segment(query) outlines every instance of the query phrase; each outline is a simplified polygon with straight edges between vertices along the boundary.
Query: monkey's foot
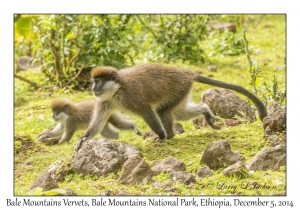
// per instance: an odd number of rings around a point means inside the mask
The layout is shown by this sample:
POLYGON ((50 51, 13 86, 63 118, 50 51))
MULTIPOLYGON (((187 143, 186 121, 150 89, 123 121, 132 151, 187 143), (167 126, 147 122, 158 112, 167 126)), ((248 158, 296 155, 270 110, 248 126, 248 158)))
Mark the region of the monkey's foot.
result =
POLYGON ((158 138, 156 141, 156 142, 161 143, 163 143, 166 139, 167 138, 162 139, 158 138))
POLYGON ((214 124, 215 121, 219 121, 220 120, 217 116, 211 115, 213 116, 209 116, 205 115, 206 120, 209 125, 214 129, 219 130, 222 128, 214 124))
POLYGON ((220 126, 214 125, 210 127, 214 128, 212 129, 220 130, 222 128, 220 126))
POLYGON ((74 148, 75 151, 78 151, 80 148, 83 142, 87 140, 89 138, 85 137, 80 137, 77 142, 77 143, 74 148))

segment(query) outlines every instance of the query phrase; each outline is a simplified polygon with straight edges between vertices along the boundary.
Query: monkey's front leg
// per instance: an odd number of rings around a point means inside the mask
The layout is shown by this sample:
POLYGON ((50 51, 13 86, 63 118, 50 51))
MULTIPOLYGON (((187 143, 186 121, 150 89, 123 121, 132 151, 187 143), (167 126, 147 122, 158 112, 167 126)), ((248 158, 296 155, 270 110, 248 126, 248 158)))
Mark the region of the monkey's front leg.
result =
POLYGON ((94 109, 92 119, 90 123, 88 128, 83 136, 78 139, 77 144, 76 144, 74 149, 77 151, 79 150, 83 142, 91 138, 92 138, 98 133, 103 130, 104 126, 105 126, 110 115, 110 107, 109 102, 103 101, 97 99, 94 109))
POLYGON ((45 132, 40 133, 38 137, 38 141, 42 141, 44 139, 51 139, 53 138, 58 139, 62 136, 64 128, 65 127, 61 124, 58 124, 55 128, 49 131, 44 133, 45 132))
POLYGON ((142 116, 142 117, 149 126, 159 137, 157 140, 157 142, 163 142, 166 140, 167 136, 162 124, 161 123, 159 118, 155 112, 149 107, 145 107, 145 108, 141 110, 143 110, 143 113, 139 115, 142 116))
POLYGON ((74 134, 76 130, 76 128, 67 125, 65 128, 65 130, 63 135, 59 141, 58 144, 61 144, 65 142, 65 141, 69 142, 69 141, 72 137, 74 134))

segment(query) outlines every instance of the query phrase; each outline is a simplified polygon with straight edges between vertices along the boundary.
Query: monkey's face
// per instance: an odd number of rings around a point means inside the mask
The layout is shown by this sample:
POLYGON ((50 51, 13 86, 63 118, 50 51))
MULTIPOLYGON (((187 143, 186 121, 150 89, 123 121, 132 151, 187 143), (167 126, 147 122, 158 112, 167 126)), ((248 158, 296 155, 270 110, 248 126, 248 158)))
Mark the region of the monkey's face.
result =
POLYGON ((106 100, 112 98, 118 90, 120 86, 116 81, 103 78, 95 78, 94 77, 93 82, 92 90, 95 96, 102 99, 102 100, 106 100))
POLYGON ((67 118, 68 120, 69 115, 65 109, 53 109, 53 115, 52 115, 55 121, 56 121, 61 123, 66 122, 67 118))

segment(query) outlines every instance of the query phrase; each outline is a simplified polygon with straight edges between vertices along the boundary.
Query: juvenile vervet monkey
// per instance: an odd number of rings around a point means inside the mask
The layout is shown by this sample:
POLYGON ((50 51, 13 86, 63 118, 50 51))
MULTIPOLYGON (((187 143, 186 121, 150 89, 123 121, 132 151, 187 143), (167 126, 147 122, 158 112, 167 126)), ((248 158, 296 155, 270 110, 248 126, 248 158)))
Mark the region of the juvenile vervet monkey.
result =
MULTIPOLYGON (((58 123, 56 127, 50 131, 44 134, 41 134, 38 139, 39 140, 46 138, 50 138, 52 139, 56 138, 60 138, 58 144, 62 144, 62 143, 71 139, 76 130, 83 129, 87 129, 91 119, 95 104, 95 101, 83 101, 78 103, 74 103, 67 99, 57 99, 52 102, 50 106, 53 111, 53 116, 54 120, 58 123)), ((121 130, 133 130, 139 135, 143 135, 134 124, 130 121, 125 119, 121 114, 117 113, 112 113, 107 119, 103 128, 101 131, 101 135, 107 138, 119 138, 119 133, 115 130, 111 128, 111 125, 121 130)))
POLYGON ((96 67, 90 72, 94 83, 92 89, 95 96, 97 97, 92 119, 90 124, 84 135, 78 140, 75 150, 79 149, 82 142, 92 137, 104 128, 107 120, 111 114, 118 110, 134 113, 142 117, 149 126, 159 137, 158 142, 174 137, 173 126, 173 120, 190 120, 203 114, 208 122, 213 128, 218 129, 213 122, 218 118, 212 114, 209 108, 206 104, 193 104, 188 100, 193 82, 197 82, 234 90, 248 97, 256 105, 261 120, 268 115, 263 103, 253 94, 243 87, 219 81, 201 76, 187 69, 170 67, 157 64, 144 64, 129 68, 118 70, 112 67, 96 67))

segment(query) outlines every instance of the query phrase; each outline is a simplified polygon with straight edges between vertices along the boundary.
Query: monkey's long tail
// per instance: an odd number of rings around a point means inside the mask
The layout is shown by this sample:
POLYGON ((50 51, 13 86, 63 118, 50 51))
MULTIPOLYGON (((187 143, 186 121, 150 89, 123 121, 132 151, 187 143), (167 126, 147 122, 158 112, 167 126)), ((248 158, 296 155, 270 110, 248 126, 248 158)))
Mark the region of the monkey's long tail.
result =
POLYGON ((198 82, 215 86, 232 90, 242 94, 246 96, 254 103, 258 110, 260 119, 262 122, 267 115, 266 107, 265 106, 262 101, 258 99, 255 95, 250 92, 243 87, 241 86, 235 85, 228 83, 205 77, 198 75, 197 75, 195 79, 196 82, 198 82))

